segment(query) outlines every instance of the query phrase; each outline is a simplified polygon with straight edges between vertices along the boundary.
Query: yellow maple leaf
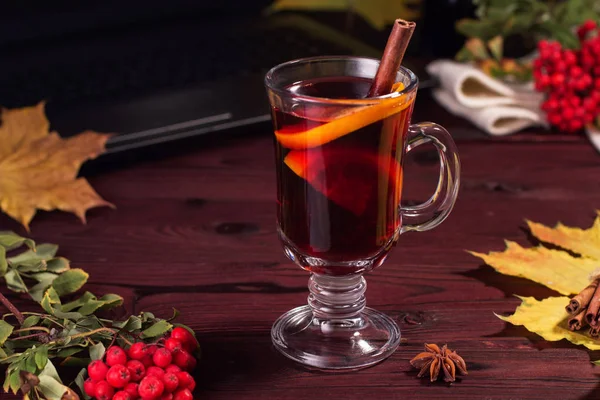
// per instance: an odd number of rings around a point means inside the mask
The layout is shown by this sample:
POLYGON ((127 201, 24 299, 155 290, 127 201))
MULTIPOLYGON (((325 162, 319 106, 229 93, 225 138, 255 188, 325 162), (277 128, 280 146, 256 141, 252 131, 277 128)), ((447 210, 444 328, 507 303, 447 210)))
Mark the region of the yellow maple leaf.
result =
MULTIPOLYGON (((590 229, 584 229, 569 227, 559 223, 554 228, 550 228, 538 223, 527 221, 529 227, 532 233, 539 239, 544 242, 549 243, 574 252, 581 255, 600 260, 600 215, 599 215, 590 229)), ((596 212, 600 214, 600 210, 596 212)))
POLYGON ((45 115, 43 102, 35 106, 16 109, 3 109, 0 115, 2 123, 0 127, 0 208, 7 214, 22 224, 28 231, 30 222, 38 209, 49 211, 57 209, 74 213, 85 223, 85 212, 90 208, 101 206, 114 206, 100 197, 84 178, 77 178, 78 171, 83 162, 96 157, 104 151, 106 142, 110 135, 88 131, 64 140, 55 132, 49 132, 49 122, 45 115))
POLYGON ((549 249, 542 246, 531 248, 525 248, 512 241, 506 241, 507 248, 502 252, 491 252, 487 254, 473 252, 469 253, 480 258, 499 272, 508 275, 523 277, 542 284, 562 294, 566 295, 579 293, 589 282, 589 275, 600 266, 600 261, 584 257, 575 257, 565 251, 549 249))
POLYGON ((539 335, 548 341, 556 341, 565 339, 577 345, 582 345, 592 350, 600 350, 600 342, 588 336, 586 330, 578 331, 570 331, 567 324, 568 314, 565 310, 565 306, 569 301, 569 297, 552 297, 539 301, 532 297, 518 297, 522 300, 521 305, 517 307, 513 315, 506 317, 495 314, 501 319, 514 325, 522 325, 528 330, 539 335))

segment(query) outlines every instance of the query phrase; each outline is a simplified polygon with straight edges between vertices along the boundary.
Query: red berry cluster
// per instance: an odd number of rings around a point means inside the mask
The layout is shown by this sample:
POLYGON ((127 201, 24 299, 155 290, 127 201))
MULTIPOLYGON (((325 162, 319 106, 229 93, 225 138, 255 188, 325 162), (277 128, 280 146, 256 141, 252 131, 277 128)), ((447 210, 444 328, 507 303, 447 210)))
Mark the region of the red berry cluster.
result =
POLYGON ((197 342, 193 335, 184 328, 175 327, 170 336, 154 344, 149 345, 142 342, 136 342, 126 350, 118 346, 112 346, 107 349, 104 360, 97 360, 90 363, 87 369, 89 378, 84 382, 84 390, 87 395, 98 400, 132 400, 136 399, 149 400, 189 400, 193 399, 192 393, 196 384, 189 372, 196 366, 196 360, 191 354, 198 346, 197 342))
POLYGON ((541 107, 546 114, 549 123, 565 132, 575 132, 594 121, 600 114, 600 40, 599 29, 595 22, 590 20, 581 25, 576 31, 581 45, 579 50, 563 49, 558 42, 541 40, 538 45, 539 57, 534 61, 533 70, 536 91, 548 93, 541 107))

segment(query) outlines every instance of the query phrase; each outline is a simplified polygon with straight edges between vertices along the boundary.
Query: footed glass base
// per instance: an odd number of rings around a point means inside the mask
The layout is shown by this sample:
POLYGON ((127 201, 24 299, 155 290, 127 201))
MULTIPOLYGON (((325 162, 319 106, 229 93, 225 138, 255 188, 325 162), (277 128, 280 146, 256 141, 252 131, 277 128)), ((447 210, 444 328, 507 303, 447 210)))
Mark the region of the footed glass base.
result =
POLYGON ((360 276, 343 279, 313 275, 309 285, 310 290, 309 305, 296 308, 282 315, 274 324, 271 333, 273 344, 285 356, 306 366, 324 370, 354 370, 371 366, 389 357, 398 347, 400 340, 400 329, 391 318, 382 313, 364 306, 364 293, 366 286, 364 279, 360 276))

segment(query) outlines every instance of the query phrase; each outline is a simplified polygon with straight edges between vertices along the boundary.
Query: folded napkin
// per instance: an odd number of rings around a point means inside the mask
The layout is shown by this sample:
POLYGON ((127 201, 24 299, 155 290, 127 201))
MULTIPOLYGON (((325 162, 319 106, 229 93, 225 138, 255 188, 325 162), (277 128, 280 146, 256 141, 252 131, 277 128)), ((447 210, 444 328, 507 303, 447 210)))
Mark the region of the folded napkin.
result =
POLYGON ((544 115, 540 109, 544 94, 535 92, 530 85, 519 85, 502 82, 487 75, 472 65, 460 63, 448 60, 440 60, 430 63, 426 68, 428 73, 440 82, 440 87, 433 90, 433 96, 440 104, 451 112, 467 119, 480 128, 492 135, 507 135, 532 126, 548 126, 544 115))

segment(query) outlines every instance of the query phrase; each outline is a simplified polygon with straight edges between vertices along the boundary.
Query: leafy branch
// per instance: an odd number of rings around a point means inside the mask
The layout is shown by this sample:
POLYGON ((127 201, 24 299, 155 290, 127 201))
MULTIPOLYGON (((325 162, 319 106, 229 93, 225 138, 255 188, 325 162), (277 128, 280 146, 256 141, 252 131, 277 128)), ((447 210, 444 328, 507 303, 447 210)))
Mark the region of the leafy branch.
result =
POLYGON ((532 78, 530 68, 516 60, 505 61, 503 53, 507 40, 517 38, 519 43, 535 43, 542 39, 550 39, 559 41, 565 49, 578 49, 579 42, 573 28, 588 20, 600 21, 600 0, 557 0, 553 1, 531 0, 472 0, 476 7, 476 19, 467 18, 457 21, 456 30, 468 38, 465 44, 455 57, 459 61, 473 61, 479 63, 490 75, 498 77, 512 76, 518 80, 527 80, 532 78))
MULTIPOLYGON (((0 364, 7 365, 5 381, 3 387, 5 392, 11 391, 16 395, 20 390, 26 399, 79 399, 78 395, 63 382, 57 372, 54 363, 64 367, 85 367, 93 360, 102 358, 106 348, 114 344, 124 347, 140 341, 151 343, 157 341, 173 328, 172 320, 178 315, 176 311, 170 320, 157 318, 153 313, 143 312, 121 321, 117 321, 100 317, 97 313, 123 305, 123 298, 115 294, 106 294, 99 297, 88 291, 71 301, 65 302, 61 299, 78 291, 87 281, 89 275, 80 269, 71 269, 69 260, 55 256, 59 246, 51 244, 37 244, 33 241, 10 232, 0 232, 0 276, 4 277, 8 288, 14 292, 26 294, 40 306, 39 312, 21 312, 0 292, 0 302, 11 312, 3 315, 0 321, 0 364), (29 248, 17 255, 6 256, 22 246, 29 248), (10 324, 11 319, 17 319, 17 324, 10 324)), ((83 368, 75 381, 81 390, 86 372, 83 368)))

